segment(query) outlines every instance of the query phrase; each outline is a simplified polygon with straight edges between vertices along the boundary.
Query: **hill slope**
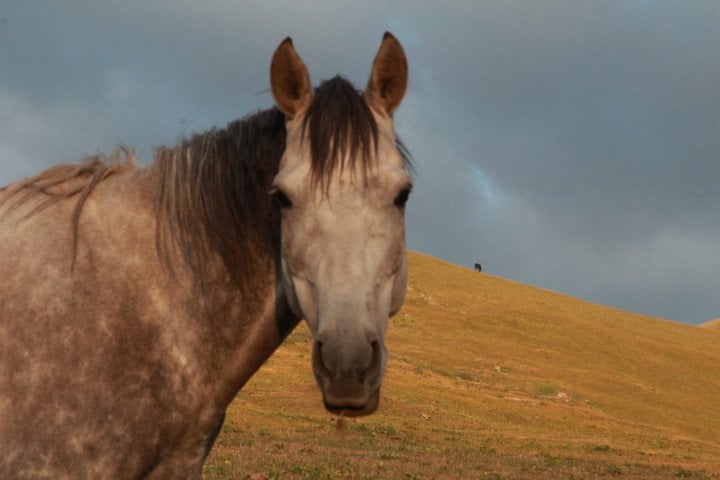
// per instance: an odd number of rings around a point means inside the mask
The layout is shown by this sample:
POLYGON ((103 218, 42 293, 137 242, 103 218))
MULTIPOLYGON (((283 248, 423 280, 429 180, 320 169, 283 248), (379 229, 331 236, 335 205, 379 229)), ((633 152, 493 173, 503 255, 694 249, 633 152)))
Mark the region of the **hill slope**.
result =
POLYGON ((699 325, 700 328, 711 330, 715 330, 720 331, 720 318, 716 318, 718 319, 715 319, 699 325))
POLYGON ((379 413, 365 419, 346 420, 342 429, 335 430, 333 418, 323 410, 310 368, 310 335, 302 325, 242 391, 229 410, 226 423, 204 471, 204 478, 243 478, 249 473, 261 478, 591 478, 620 475, 624 478, 720 478, 720 338, 717 333, 608 308, 466 269, 419 254, 409 254, 410 284, 405 307, 391 322, 387 343, 391 355, 379 413))

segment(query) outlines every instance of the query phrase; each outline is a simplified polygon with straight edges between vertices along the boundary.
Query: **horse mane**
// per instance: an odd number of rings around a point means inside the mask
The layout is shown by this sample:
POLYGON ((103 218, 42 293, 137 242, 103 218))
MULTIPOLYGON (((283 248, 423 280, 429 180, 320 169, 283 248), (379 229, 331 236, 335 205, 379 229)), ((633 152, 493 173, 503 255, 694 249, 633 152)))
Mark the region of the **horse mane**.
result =
POLYGON ((163 263, 172 270, 171 254, 178 253, 197 280, 202 282, 214 256, 218 254, 232 280, 243 292, 247 294, 254 279, 253 270, 266 266, 257 261, 272 258, 279 246, 279 216, 269 193, 285 147, 285 117, 278 109, 272 108, 233 122, 223 129, 212 129, 184 140, 173 148, 160 148, 156 150, 155 161, 160 177, 160 188, 157 206, 157 249, 163 263))
POLYGON ((64 164, 51 167, 37 175, 20 181, 0 189, 0 205, 10 204, 3 215, 8 214, 40 195, 45 196, 22 217, 26 219, 63 200, 77 195, 78 199, 72 214, 72 254, 73 264, 77 252, 79 223, 82 210, 90 194, 101 181, 115 175, 132 170, 135 166, 135 155, 131 150, 125 147, 120 147, 110 156, 99 154, 87 157, 79 164, 64 164))

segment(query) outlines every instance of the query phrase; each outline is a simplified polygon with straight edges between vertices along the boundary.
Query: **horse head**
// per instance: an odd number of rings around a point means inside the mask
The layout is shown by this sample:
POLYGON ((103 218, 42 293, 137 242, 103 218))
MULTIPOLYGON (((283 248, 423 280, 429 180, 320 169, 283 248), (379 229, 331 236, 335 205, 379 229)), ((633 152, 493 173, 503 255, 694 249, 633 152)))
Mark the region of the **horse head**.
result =
POLYGON ((339 76, 313 89, 306 67, 289 38, 282 42, 274 54, 271 66, 271 88, 277 106, 286 116, 286 148, 273 184, 273 194, 281 212, 281 287, 293 312, 305 319, 313 335, 313 370, 329 412, 347 415, 363 415, 373 413, 378 406, 381 382, 387 361, 387 352, 384 340, 389 318, 399 310, 404 300, 407 278, 405 247, 405 206, 412 184, 407 161, 394 134, 393 114, 403 98, 407 84, 407 63, 401 44, 387 32, 373 63, 369 83, 361 93, 339 76))

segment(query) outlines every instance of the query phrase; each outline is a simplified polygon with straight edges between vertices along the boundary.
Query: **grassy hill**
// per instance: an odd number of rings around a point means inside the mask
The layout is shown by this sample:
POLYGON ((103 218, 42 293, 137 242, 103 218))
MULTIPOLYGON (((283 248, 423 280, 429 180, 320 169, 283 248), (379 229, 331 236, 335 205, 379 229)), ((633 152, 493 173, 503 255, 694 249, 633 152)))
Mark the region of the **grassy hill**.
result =
POLYGON ((704 329, 720 331, 720 318, 701 324, 699 327, 704 329))
POLYGON ((391 355, 379 412, 370 417, 339 422, 324 411, 310 368, 310 335, 302 325, 242 391, 230 407, 224 428, 205 467, 203 478, 383 478, 394 479, 457 478, 502 479, 619 478, 720 478, 720 337, 714 332, 608 308, 453 265, 419 254, 410 254, 410 284, 405 307, 392 320, 387 342, 391 355))

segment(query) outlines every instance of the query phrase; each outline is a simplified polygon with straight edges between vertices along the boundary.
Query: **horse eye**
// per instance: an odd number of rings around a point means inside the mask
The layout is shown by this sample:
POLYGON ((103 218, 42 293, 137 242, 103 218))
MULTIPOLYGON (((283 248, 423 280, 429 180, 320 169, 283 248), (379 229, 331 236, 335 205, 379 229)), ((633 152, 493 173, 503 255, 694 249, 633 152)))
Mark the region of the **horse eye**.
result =
POLYGON ((284 192, 278 189, 274 189, 271 193, 273 201, 278 208, 283 209, 291 208, 293 206, 291 201, 284 192))
POLYGON ((404 208, 406 203, 407 203, 410 193, 410 189, 409 188, 405 188, 398 194, 394 201, 394 204, 399 208, 404 208))

